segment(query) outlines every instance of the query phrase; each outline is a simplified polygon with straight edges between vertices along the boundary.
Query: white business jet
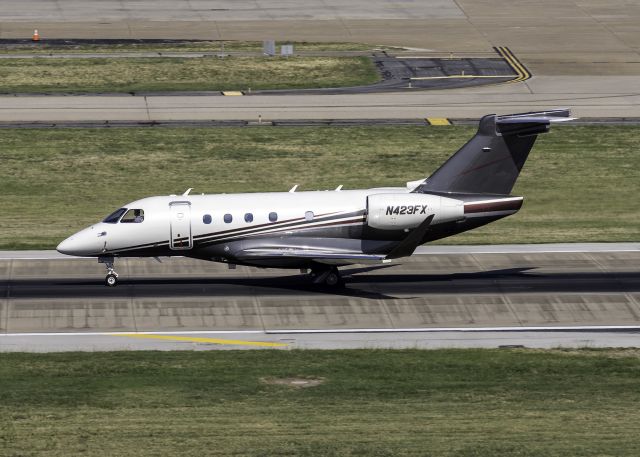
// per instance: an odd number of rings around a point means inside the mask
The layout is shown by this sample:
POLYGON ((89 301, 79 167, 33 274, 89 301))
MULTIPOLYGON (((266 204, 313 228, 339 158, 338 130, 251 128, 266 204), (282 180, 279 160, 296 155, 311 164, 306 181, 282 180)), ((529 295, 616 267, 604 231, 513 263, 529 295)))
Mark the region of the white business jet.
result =
POLYGON ((382 262, 411 255, 418 245, 473 229, 517 212, 522 205, 523 197, 509 195, 538 134, 548 131, 551 122, 570 119, 569 109, 556 110, 499 116, 490 114, 482 118, 476 135, 428 178, 407 183, 406 187, 350 190, 295 192, 295 187, 288 192, 205 195, 190 195, 190 189, 181 195, 151 197, 128 203, 99 222, 69 237, 58 245, 57 250, 63 254, 95 257, 107 267, 106 286, 116 286, 119 277, 114 268, 114 260, 119 257, 184 256, 236 265, 301 269, 309 272, 313 283, 336 287, 343 284, 337 266, 382 262))

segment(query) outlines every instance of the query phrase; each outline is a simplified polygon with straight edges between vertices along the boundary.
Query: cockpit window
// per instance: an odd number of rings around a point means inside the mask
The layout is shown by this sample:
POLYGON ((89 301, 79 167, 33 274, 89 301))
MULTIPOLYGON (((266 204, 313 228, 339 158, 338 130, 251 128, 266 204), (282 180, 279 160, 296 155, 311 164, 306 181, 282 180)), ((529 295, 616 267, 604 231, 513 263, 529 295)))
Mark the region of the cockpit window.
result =
POLYGON ((117 223, 120 218, 127 210, 126 208, 121 208, 112 213, 103 220, 104 223, 109 223, 113 224, 117 223))
POLYGON ((119 222, 124 223, 139 223, 143 222, 144 218, 144 211, 141 209, 129 209, 119 222))

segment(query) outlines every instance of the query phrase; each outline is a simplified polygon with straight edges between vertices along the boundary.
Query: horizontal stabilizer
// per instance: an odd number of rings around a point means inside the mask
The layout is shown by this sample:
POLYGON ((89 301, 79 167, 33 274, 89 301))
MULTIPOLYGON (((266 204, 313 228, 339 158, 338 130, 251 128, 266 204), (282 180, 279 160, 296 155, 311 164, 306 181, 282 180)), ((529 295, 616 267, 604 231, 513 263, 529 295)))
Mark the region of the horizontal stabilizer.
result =
POLYGON ((570 117, 570 110, 566 109, 555 110, 525 113, 497 116, 495 117, 496 133, 503 136, 514 135, 522 136, 535 135, 547 132, 551 123, 556 122, 563 122, 575 119, 570 117))

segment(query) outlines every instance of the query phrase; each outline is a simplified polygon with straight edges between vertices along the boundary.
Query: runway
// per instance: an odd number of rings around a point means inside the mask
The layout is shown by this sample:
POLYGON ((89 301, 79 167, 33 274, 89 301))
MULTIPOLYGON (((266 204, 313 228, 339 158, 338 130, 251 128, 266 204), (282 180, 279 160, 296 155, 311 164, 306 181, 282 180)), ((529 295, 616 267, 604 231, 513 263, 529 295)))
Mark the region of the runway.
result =
POLYGON ((364 267, 343 267, 348 286, 338 291, 312 287, 303 275, 290 271, 247 268, 227 269, 221 265, 177 257, 160 263, 150 259, 122 259, 117 266, 122 282, 116 289, 103 287, 103 270, 93 259, 66 259, 18 258, 0 260, 0 290, 4 298, 0 303, 0 350, 104 350, 118 348, 136 349, 265 347, 246 342, 285 344, 279 348, 312 347, 423 347, 500 346, 505 344, 556 345, 637 345, 636 327, 640 327, 640 252, 633 243, 617 251, 603 251, 601 246, 588 252, 558 252, 558 245, 546 252, 543 245, 537 249, 470 249, 468 253, 446 251, 446 246, 429 254, 417 255, 396 264, 364 267), (139 337, 144 331, 167 336, 163 338, 139 337), (444 337, 437 332, 456 329, 444 337))

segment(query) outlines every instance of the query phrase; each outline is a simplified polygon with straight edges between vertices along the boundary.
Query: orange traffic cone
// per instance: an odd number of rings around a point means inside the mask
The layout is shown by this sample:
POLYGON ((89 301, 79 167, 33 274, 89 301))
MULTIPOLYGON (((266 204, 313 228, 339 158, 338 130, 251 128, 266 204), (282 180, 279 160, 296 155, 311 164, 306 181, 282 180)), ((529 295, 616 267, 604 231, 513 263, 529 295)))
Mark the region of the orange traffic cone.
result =
POLYGON ((40 37, 37 29, 35 29, 32 37, 32 41, 40 41, 40 37))

